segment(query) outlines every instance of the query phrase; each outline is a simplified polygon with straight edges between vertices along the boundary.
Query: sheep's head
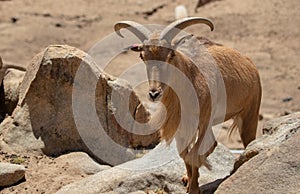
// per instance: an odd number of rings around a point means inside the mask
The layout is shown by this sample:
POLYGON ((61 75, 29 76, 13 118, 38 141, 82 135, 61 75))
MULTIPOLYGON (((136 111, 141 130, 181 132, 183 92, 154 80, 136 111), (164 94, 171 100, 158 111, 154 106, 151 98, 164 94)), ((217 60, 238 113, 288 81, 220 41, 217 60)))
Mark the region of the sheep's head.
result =
POLYGON ((183 29, 194 24, 203 23, 209 26, 212 31, 214 27, 212 22, 207 19, 196 17, 187 18, 175 21, 162 30, 160 33, 156 32, 150 32, 146 27, 139 24, 135 22, 129 21, 125 21, 117 22, 114 27, 115 31, 119 36, 123 37, 120 31, 123 27, 130 31, 141 40, 142 44, 136 44, 130 47, 131 51, 140 52, 140 56, 146 65, 147 69, 147 73, 149 82, 149 100, 156 101, 160 99, 166 86, 165 84, 159 81, 163 77, 170 76, 172 75, 168 75, 169 72, 166 64, 172 64, 172 60, 174 60, 176 54, 175 50, 186 38, 191 37, 191 35, 185 36, 174 43, 172 41, 175 36, 183 29))

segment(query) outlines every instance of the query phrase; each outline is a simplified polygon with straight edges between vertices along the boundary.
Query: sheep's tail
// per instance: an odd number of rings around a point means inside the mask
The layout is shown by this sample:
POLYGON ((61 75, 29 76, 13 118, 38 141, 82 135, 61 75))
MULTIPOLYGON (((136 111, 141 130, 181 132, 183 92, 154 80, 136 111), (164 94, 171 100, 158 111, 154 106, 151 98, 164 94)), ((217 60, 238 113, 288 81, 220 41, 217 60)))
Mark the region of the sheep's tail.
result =
POLYGON ((229 127, 228 132, 228 137, 231 138, 233 132, 237 130, 238 129, 239 121, 239 114, 233 117, 233 122, 231 126, 229 127))

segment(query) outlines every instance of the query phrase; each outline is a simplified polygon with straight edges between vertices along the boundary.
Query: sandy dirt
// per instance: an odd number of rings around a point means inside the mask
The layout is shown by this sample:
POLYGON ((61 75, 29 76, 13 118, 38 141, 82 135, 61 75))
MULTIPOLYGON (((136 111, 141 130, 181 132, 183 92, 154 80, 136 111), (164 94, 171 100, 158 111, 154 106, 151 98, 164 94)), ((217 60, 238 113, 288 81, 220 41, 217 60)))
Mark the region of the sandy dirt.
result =
MULTIPOLYGON (((298 111, 300 111, 300 79, 299 75, 300 69, 299 59, 300 41, 300 3, 296 0, 270 0, 266 1, 252 0, 222 0, 209 3, 199 8, 197 13, 193 13, 197 0, 180 0, 121 0, 117 1, 75 0, 45 0, 41 1, 33 0, 0 0, 0 54, 4 63, 13 63, 20 64, 26 67, 33 56, 51 44, 67 44, 81 49, 88 52, 90 48, 113 31, 113 24, 120 20, 133 20, 145 24, 156 24, 167 25, 174 20, 174 10, 176 6, 182 4, 186 6, 190 16, 198 16, 210 18, 215 23, 215 30, 211 33, 207 27, 197 26, 190 27, 186 30, 197 36, 204 36, 217 42, 234 48, 249 56, 258 67, 261 77, 263 89, 263 96, 260 114, 262 118, 259 124, 258 135, 260 135, 263 123, 272 118, 298 111)), ((36 193, 50 193, 62 185, 70 183, 67 179, 44 183, 41 179, 49 175, 44 172, 44 177, 34 176, 34 172, 39 168, 39 162, 49 167, 43 170, 52 171, 54 167, 50 165, 52 158, 33 159, 29 155, 29 164, 25 163, 29 169, 27 183, 23 183, 22 190, 26 187, 32 187, 36 189, 36 193), (47 191, 46 187, 52 188, 47 191)), ((137 54, 128 52, 116 58, 106 70, 107 72, 117 76, 131 65, 141 62, 137 54)), ((218 138, 223 143, 231 148, 242 148, 237 133, 229 141, 227 137, 226 130, 229 124, 225 124, 218 138)), ((145 86, 136 89, 141 98, 145 99, 145 86)), ((5 160, 5 154, 1 154, 1 161, 5 160)), ((3 190, 8 194, 11 188, 3 190)))
POLYGON ((56 160, 54 158, 50 157, 40 154, 29 154, 31 153, 23 154, 15 154, 4 152, 0 152, 0 162, 5 162, 24 165, 26 169, 26 174, 24 179, 20 181, 14 186, 7 188, 0 188, 0 193, 3 194, 17 193, 21 194, 46 193, 54 193, 58 190, 63 186, 88 176, 80 170, 72 167, 68 161, 56 160))

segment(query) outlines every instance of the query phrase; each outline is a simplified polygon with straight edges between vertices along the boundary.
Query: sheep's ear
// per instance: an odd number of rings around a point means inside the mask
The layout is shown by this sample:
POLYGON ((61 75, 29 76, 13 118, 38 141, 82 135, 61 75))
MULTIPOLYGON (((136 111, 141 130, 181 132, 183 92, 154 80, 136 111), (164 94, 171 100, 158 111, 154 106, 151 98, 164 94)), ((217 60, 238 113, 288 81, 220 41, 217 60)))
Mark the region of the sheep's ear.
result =
POLYGON ((143 51, 143 45, 141 44, 134 44, 134 45, 127 47, 126 50, 131 50, 136 52, 140 52, 143 51))
POLYGON ((189 35, 184 36, 179 39, 180 40, 175 41, 174 46, 174 48, 176 48, 183 44, 184 42, 185 44, 185 41, 193 37, 193 34, 189 34, 189 35))

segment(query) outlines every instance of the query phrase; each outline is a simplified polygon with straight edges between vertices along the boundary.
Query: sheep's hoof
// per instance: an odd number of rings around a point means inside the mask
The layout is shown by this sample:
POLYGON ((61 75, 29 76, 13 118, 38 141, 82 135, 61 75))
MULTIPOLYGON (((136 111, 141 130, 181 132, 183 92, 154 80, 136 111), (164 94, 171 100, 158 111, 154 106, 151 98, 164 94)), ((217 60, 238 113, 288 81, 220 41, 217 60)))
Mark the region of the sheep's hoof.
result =
POLYGON ((183 178, 181 179, 183 184, 186 188, 186 193, 189 193, 189 188, 188 181, 188 177, 189 176, 185 175, 181 177, 183 178))
POLYGON ((183 175, 181 179, 182 182, 184 186, 187 186, 188 184, 188 176, 187 175, 183 175))

